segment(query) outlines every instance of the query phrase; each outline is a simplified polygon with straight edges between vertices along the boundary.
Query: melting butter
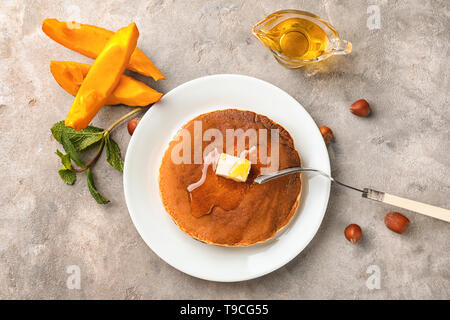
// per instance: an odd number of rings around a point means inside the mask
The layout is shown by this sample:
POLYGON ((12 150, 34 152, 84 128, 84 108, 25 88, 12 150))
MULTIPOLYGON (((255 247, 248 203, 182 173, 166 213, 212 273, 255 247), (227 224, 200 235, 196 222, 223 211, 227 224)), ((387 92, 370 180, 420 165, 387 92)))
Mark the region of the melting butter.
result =
POLYGON ((251 166, 251 162, 245 159, 237 157, 222 153, 219 158, 216 171, 217 175, 239 182, 246 182, 251 166))

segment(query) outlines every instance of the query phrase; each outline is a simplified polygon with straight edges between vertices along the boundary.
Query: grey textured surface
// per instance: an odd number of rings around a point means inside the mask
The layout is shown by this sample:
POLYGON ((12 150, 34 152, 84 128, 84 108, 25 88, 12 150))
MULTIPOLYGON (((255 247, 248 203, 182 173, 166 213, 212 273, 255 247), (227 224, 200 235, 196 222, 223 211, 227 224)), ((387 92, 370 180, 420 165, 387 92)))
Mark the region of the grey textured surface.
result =
MULTIPOLYGON (((49 130, 53 123, 65 117, 72 99, 53 79, 49 71, 49 60, 92 61, 49 40, 41 30, 41 22, 48 17, 77 20, 115 30, 135 20, 141 32, 139 46, 166 75, 167 80, 149 84, 163 93, 192 78, 218 73, 239 73, 267 80, 295 97, 310 113, 319 125, 327 125, 333 129, 336 139, 329 147, 333 174, 340 180, 387 191, 450 209, 449 53, 450 31, 448 1, 348 1, 173 1, 3 1, 0 7, 0 180, 0 298, 100 298, 129 299, 152 298, 283 298, 347 298, 351 299, 406 298, 450 299, 450 224, 407 212, 412 224, 407 233, 400 236, 384 227, 383 216, 391 207, 363 200, 350 191, 333 187, 327 213, 319 232, 307 248, 288 265, 262 278, 240 283, 215 283, 192 278, 167 265, 146 246, 131 222, 124 200, 121 174, 113 170, 102 157, 95 169, 97 184, 103 193, 113 201, 108 206, 97 205, 90 195, 83 178, 71 187, 63 184, 57 174, 60 164, 54 152, 59 145, 51 136, 49 130), (353 41, 353 52, 350 56, 334 57, 320 64, 297 70, 288 70, 279 65, 250 33, 251 26, 271 12, 287 8, 305 9, 331 21, 343 38, 353 41), (346 108, 358 98, 366 98, 374 108, 373 116, 364 119, 353 116, 346 108), (343 236, 344 229, 350 222, 362 226, 365 238, 357 245, 350 245, 343 236), (77 264, 81 270, 81 289, 68 290, 66 268, 77 264), (369 290, 366 285, 369 265, 379 265, 381 273, 381 289, 369 290), (367 7, 372 4, 378 5, 381 13, 381 29, 369 30, 367 7)), ((126 107, 105 107, 93 122, 104 128, 126 111, 126 107)), ((129 137, 123 124, 113 135, 125 153, 129 137)))

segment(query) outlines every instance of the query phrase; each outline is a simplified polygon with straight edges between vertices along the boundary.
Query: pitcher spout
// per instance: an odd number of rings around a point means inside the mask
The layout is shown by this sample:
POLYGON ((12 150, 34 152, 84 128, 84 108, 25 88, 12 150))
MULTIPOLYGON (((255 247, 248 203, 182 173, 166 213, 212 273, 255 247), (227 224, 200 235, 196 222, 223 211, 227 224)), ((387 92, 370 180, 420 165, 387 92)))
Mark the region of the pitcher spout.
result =
POLYGON ((335 39, 335 42, 332 47, 332 53, 335 55, 345 55, 351 53, 352 49, 352 44, 350 41, 338 39, 335 39))

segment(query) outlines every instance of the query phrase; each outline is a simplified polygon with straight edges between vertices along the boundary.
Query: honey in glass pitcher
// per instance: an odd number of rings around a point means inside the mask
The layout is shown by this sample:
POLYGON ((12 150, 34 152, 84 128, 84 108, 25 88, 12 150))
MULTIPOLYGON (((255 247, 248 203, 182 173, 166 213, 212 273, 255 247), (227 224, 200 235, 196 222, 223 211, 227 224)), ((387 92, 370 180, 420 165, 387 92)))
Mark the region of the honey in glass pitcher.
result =
POLYGON ((283 10, 274 13, 259 22, 253 27, 252 32, 262 43, 266 47, 270 50, 278 61, 283 65, 289 68, 297 68, 307 64, 323 60, 335 54, 347 54, 351 52, 351 43, 345 40, 341 40, 336 30, 326 21, 308 12, 295 10, 283 10))

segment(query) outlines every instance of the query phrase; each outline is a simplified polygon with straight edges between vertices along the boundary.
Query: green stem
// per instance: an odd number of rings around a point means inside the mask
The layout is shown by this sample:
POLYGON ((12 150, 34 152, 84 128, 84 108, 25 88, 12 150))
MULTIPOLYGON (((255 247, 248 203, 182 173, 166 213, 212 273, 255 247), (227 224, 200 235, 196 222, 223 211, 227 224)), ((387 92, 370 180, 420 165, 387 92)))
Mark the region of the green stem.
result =
POLYGON ((104 135, 105 136, 109 134, 114 127, 115 127, 123 121, 127 119, 129 117, 137 113, 143 109, 141 108, 135 108, 134 110, 126 114, 113 123, 109 128, 105 130, 104 135))

